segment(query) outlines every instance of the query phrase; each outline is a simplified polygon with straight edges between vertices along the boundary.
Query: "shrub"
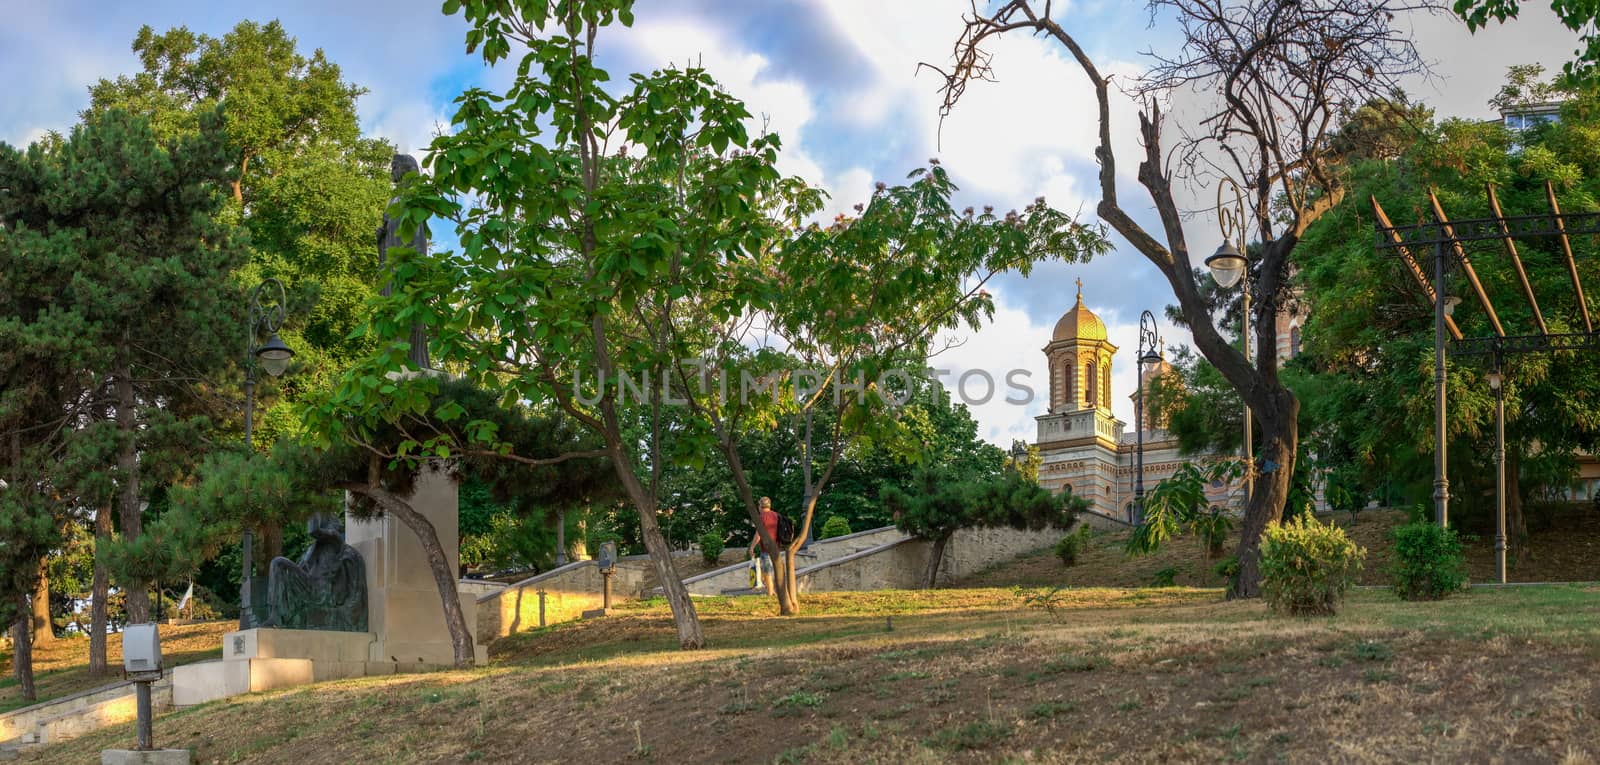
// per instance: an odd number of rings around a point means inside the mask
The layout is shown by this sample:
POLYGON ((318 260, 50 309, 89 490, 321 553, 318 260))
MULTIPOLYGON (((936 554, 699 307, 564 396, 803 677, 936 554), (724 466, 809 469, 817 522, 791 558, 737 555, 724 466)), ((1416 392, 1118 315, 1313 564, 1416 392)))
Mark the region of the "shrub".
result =
POLYGON ((1153 573, 1151 583, 1147 586, 1155 588, 1173 587, 1177 585, 1175 581, 1177 575, 1181 573, 1181 569, 1177 567, 1166 567, 1153 573))
POLYGON ((1404 600, 1437 600, 1463 588, 1467 580, 1464 556, 1460 538, 1455 529, 1442 528, 1430 522, 1413 522, 1396 528, 1390 533, 1395 545, 1393 561, 1390 568, 1395 593, 1404 600))
POLYGON ((1341 528, 1330 524, 1324 525, 1308 515, 1301 515, 1285 523, 1273 523, 1265 529, 1261 549, 1260 571, 1263 593, 1273 611, 1297 615, 1332 615, 1351 584, 1367 552, 1352 542, 1341 528))
POLYGON ((849 535, 852 531, 847 521, 843 517, 836 515, 830 515, 821 528, 819 539, 825 539, 849 535))
POLYGON ((1214 576, 1226 580, 1230 589, 1236 584, 1239 571, 1239 565, 1237 556, 1228 556, 1219 560, 1212 566, 1211 571, 1214 576))
POLYGON ((718 561, 725 548, 723 533, 719 530, 712 530, 700 536, 699 542, 703 559, 707 565, 715 565, 718 561))
POLYGON ((1089 527, 1085 525, 1063 537, 1054 547, 1054 552, 1061 560, 1064 566, 1070 567, 1075 565, 1078 557, 1087 547, 1091 533, 1089 527))
POLYGON ((1223 557, 1225 545, 1234 526, 1234 520, 1220 507, 1212 506, 1207 511, 1195 513, 1188 523, 1188 527, 1199 538, 1208 560, 1217 560, 1223 557))

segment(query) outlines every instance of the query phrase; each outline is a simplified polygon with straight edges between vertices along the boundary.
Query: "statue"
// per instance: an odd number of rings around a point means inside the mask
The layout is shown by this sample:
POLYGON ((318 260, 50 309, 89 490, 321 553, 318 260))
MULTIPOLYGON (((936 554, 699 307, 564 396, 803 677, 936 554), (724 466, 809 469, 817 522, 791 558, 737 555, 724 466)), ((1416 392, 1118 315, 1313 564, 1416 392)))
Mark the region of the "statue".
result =
MULTIPOLYGON (((406 247, 419 254, 426 254, 428 245, 422 226, 418 226, 409 242, 400 239, 399 222, 390 218, 389 214, 384 212, 382 226, 377 230, 378 264, 381 271, 386 264, 388 250, 392 247, 406 247)), ((418 322, 412 326, 409 342, 410 346, 409 360, 419 371, 430 368, 425 328, 418 322)), ((407 154, 395 154, 391 164, 391 177, 396 186, 396 194, 390 201, 390 207, 399 202, 399 185, 408 173, 420 173, 420 167, 416 159, 407 154)), ((384 284, 381 293, 386 296, 392 294, 392 280, 384 284)))
POLYGON ((333 516, 318 514, 307 523, 313 542, 297 563, 281 556, 272 560, 268 570, 267 587, 267 616, 261 626, 299 629, 368 632, 368 609, 364 562, 360 554, 352 547, 346 544, 333 516))

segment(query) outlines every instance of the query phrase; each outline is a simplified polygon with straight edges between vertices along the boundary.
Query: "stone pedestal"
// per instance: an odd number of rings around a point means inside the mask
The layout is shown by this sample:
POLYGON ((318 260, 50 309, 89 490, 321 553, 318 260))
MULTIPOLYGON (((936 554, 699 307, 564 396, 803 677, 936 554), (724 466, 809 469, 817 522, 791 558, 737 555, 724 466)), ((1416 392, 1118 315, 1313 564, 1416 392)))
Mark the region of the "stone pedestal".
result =
MULTIPOLYGON (((410 666, 453 666, 453 650, 443 614, 443 605, 420 541, 405 524, 390 514, 367 521, 347 514, 345 528, 346 543, 358 550, 365 561, 369 608, 369 629, 375 634, 366 660, 410 666)), ((420 472, 412 494, 405 500, 430 522, 445 553, 454 580, 459 568, 458 485, 436 464, 420 472)), ((476 625, 475 600, 463 597, 461 605, 469 631, 476 625)), ((475 645, 476 661, 483 664, 488 659, 485 647, 475 645)))
POLYGON ((189 765, 192 761, 191 751, 183 749, 118 750, 120 749, 102 750, 101 765, 189 765))

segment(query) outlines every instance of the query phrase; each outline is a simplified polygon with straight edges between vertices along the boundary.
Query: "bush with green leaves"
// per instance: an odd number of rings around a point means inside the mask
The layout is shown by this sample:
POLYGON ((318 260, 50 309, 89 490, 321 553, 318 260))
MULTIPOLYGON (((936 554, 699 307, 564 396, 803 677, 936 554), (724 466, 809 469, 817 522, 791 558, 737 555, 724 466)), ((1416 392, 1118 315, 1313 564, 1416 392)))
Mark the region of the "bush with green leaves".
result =
POLYGON ((1389 568, 1394 592, 1403 600, 1437 600, 1464 588, 1467 578, 1461 540, 1455 529, 1441 527, 1429 521, 1414 522, 1394 528, 1390 534, 1394 542, 1394 556, 1389 568))
POLYGON ((1207 492, 1212 485, 1230 485, 1242 476, 1243 464, 1238 460, 1222 460, 1206 465, 1187 463, 1161 482, 1145 496, 1141 521, 1134 529, 1126 544, 1126 553, 1131 556, 1155 553, 1169 539, 1184 533, 1195 534, 1211 559, 1219 558, 1234 523, 1232 517, 1222 508, 1211 504, 1207 492))
POLYGON ((852 532, 848 522, 845 518, 837 515, 832 515, 823 523, 818 539, 825 539, 844 536, 851 534, 852 532))
POLYGON ((1342 529, 1332 524, 1322 524, 1311 516, 1303 514, 1288 521, 1269 524, 1263 534, 1260 563, 1262 592, 1273 611, 1294 615, 1329 615, 1334 614, 1361 566, 1367 552, 1351 541, 1342 529))
POLYGON ((719 560, 721 555, 725 548, 725 541, 723 532, 719 529, 714 529, 703 534, 699 538, 699 544, 704 562, 708 565, 715 565, 719 560))
POLYGON ((1076 530, 1066 535, 1055 544, 1054 551, 1057 557, 1061 559, 1064 566, 1070 567, 1076 565, 1078 556, 1086 549, 1090 539, 1091 531, 1087 525, 1080 525, 1076 530))

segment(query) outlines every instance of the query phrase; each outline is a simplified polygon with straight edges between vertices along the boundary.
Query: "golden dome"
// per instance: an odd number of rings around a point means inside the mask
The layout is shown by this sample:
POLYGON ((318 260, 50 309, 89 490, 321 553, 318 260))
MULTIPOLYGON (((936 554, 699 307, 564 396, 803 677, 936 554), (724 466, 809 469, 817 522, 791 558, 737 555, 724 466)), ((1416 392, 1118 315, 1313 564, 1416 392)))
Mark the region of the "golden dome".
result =
POLYGON ((1080 280, 1076 304, 1062 316, 1055 326, 1051 341, 1092 340, 1104 341, 1108 339, 1106 327, 1098 317, 1083 305, 1080 280))

